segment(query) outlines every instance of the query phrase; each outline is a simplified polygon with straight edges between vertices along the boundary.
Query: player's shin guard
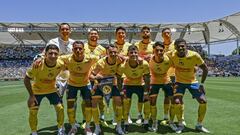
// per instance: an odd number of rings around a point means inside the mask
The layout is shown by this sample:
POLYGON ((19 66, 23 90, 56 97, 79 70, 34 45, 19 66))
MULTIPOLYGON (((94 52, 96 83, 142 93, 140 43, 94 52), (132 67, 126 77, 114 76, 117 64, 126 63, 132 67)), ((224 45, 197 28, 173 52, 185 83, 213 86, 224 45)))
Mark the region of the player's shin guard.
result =
POLYGON ((68 108, 67 111, 69 123, 72 125, 75 123, 75 109, 73 108, 68 108))
POLYGON ((164 119, 168 119, 169 112, 170 108, 170 104, 164 104, 164 119))
POLYGON ((122 106, 116 106, 115 118, 117 123, 121 123, 122 118, 122 114, 123 113, 122 109, 123 111, 122 106))
POLYGON ((104 114, 105 104, 105 100, 104 102, 103 97, 99 102, 99 108, 100 114, 104 114))
POLYGON ((175 104, 171 104, 170 107, 170 112, 169 110, 170 117, 170 121, 173 122, 174 120, 175 114, 176 116, 176 110, 175 112, 176 108, 175 110, 175 104))
POLYGON ((85 107, 85 112, 84 117, 85 115, 86 123, 90 124, 89 123, 91 122, 92 114, 92 108, 90 107, 85 107))
POLYGON ((112 102, 113 110, 115 112, 117 112, 115 102, 112 102))
POLYGON ((92 108, 92 112, 93 120, 95 124, 95 125, 99 125, 99 113, 98 108, 92 108))
POLYGON ((130 109, 130 99, 125 99, 124 97, 123 102, 123 118, 126 123, 128 120, 128 116, 130 109))
POLYGON ((138 102, 138 113, 142 114, 143 104, 144 103, 138 102))
POLYGON ((56 115, 57 113, 57 118, 58 128, 59 128, 63 127, 64 121, 64 109, 62 104, 57 104, 56 106, 55 104, 56 115))
POLYGON ((175 104, 175 109, 177 118, 179 122, 182 122, 183 109, 183 105, 181 104, 175 104))
POLYGON ((157 108, 155 104, 154 106, 152 106, 150 107, 151 111, 151 117, 153 121, 155 121, 157 116, 157 108))
POLYGON ((85 112, 86 102, 83 100, 81 104, 82 111, 83 117, 83 119, 86 119, 85 113, 86 114, 85 112))
POLYGON ((150 116, 150 102, 149 101, 145 101, 144 104, 144 120, 149 120, 150 116))
POLYGON ((30 108, 29 109, 29 124, 32 132, 36 132, 37 130, 38 119, 37 116, 38 112, 38 108, 34 107, 36 108, 32 107, 30 108))
POLYGON ((201 123, 202 123, 202 122, 204 118, 206 113, 207 107, 206 103, 202 103, 204 104, 199 104, 198 113, 198 122, 201 123))

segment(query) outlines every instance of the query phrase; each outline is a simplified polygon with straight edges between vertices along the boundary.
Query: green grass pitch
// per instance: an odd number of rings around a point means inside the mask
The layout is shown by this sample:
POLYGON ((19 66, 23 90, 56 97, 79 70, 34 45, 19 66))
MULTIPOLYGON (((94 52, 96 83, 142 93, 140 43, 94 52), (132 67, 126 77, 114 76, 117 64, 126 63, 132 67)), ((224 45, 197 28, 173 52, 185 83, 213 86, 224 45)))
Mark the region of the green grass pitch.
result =
MULTIPOLYGON (((208 102, 208 108, 204 123, 207 128, 211 131, 211 134, 218 135, 240 135, 240 102, 237 100, 240 100, 240 78, 235 78, 231 77, 227 78, 208 77, 206 81, 206 90, 208 102)), ((26 90, 23 85, 23 81, 10 81, 8 82, 0 82, 0 135, 26 135, 30 134, 30 129, 28 123, 28 113, 27 102, 28 95, 26 90)), ((56 123, 56 119, 54 107, 50 106, 47 100, 48 99, 44 99, 41 105, 40 110, 38 116, 39 120, 38 123, 39 135, 52 135, 57 133, 56 123)), ((182 134, 191 135, 198 134, 202 134, 195 131, 194 129, 196 122, 198 105, 196 101, 192 99, 190 93, 187 91, 184 98, 185 104, 185 118, 187 126, 182 134)), ((143 128, 135 124, 130 125, 130 134, 176 134, 171 131, 169 127, 165 127, 160 125, 157 133, 148 132, 144 132, 143 128)), ((163 93, 161 90, 158 100, 158 119, 161 120, 163 116, 163 109, 162 105, 163 97, 163 93)), ((134 94, 131 110, 131 116, 135 119, 137 116, 136 96, 134 94)), ((115 134, 114 129, 112 125, 109 127, 103 127, 104 134, 115 134)), ((65 115, 65 126, 67 131, 69 131, 70 126, 68 125, 66 109, 66 101, 64 97, 65 115)), ((80 100, 78 100, 77 120, 80 122, 82 118, 80 107, 80 100)), ((105 114, 107 119, 111 124, 112 114, 112 109, 110 112, 105 114)), ((79 130, 78 134, 82 134, 84 130, 80 129, 79 130)))

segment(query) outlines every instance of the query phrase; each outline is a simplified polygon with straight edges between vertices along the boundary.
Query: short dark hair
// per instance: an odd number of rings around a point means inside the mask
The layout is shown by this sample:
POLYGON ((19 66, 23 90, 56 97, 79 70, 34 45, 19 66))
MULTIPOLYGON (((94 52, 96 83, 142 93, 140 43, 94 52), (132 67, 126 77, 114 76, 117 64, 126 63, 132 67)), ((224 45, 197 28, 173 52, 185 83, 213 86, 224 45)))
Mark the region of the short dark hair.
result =
POLYGON ((64 25, 68 25, 68 26, 71 31, 71 27, 69 23, 61 23, 59 26, 59 32, 61 30, 61 26, 64 25))
POLYGON ((76 44, 81 44, 84 48, 84 43, 81 41, 74 41, 72 45, 74 46, 76 44))
POLYGON ((141 32, 144 32, 142 31, 146 29, 150 31, 150 27, 146 26, 144 26, 141 28, 141 32))
POLYGON ((138 50, 137 46, 133 45, 130 45, 128 48, 128 52, 133 50, 137 50, 138 52, 138 50))
POLYGON ((158 41, 153 44, 153 49, 154 49, 158 46, 164 48, 165 48, 164 44, 162 42, 158 41))
POLYGON ((170 31, 172 30, 168 27, 166 27, 162 29, 162 33, 166 30, 170 30, 170 31))
POLYGON ((126 32, 126 29, 124 27, 120 26, 116 28, 115 33, 116 33, 120 30, 124 30, 122 31, 126 32))
POLYGON ((179 38, 175 40, 174 45, 176 46, 183 42, 186 44, 186 40, 183 39, 183 38, 179 38))
POLYGON ((53 44, 48 44, 50 45, 47 45, 45 49, 45 53, 47 53, 47 51, 49 51, 51 49, 57 50, 59 53, 59 47, 57 45, 53 44))
POLYGON ((107 50, 110 48, 119 48, 114 44, 109 44, 105 47, 106 49, 107 50))
POLYGON ((88 33, 89 34, 91 33, 89 32, 96 31, 98 33, 99 33, 98 29, 94 28, 91 28, 88 33))

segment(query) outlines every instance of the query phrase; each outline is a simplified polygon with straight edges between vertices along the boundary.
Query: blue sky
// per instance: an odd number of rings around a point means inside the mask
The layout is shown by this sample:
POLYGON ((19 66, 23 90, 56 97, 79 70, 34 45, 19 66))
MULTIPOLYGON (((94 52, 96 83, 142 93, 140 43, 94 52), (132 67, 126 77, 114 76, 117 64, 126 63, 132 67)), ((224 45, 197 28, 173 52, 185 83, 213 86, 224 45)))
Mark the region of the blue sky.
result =
MULTIPOLYGON (((32 0, 7 0, 1 1, 0 16, 0 22, 127 22, 150 23, 170 23, 193 22, 200 22, 217 19, 240 11, 240 1, 238 0, 167 0, 148 0, 144 1, 138 0, 69 0, 38 0, 40 1, 32 0)), ((215 45, 211 47, 211 52, 214 53, 230 54, 233 49, 236 48, 236 41, 231 43, 227 43, 228 46, 227 49, 223 49, 220 45, 215 45)))

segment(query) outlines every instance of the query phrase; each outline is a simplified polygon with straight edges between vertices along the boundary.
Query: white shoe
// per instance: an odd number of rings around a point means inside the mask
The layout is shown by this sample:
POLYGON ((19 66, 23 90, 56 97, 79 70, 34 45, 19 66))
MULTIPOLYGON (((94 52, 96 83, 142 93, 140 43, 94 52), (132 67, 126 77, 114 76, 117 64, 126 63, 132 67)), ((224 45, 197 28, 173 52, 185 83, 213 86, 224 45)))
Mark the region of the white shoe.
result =
POLYGON ((37 132, 32 132, 32 134, 30 135, 38 135, 37 132))
POLYGON ((156 132, 158 129, 158 123, 157 122, 153 122, 152 127, 153 128, 151 128, 153 132, 156 132))
POLYGON ((182 133, 183 129, 185 128, 184 125, 179 125, 179 126, 176 131, 177 135, 178 134, 182 133))
POLYGON ((84 131, 85 133, 85 135, 92 135, 93 134, 90 128, 88 127, 86 127, 84 131))
POLYGON ((112 125, 116 126, 117 124, 117 123, 115 119, 116 118, 113 118, 112 123, 112 125))
POLYGON ((187 125, 184 119, 182 122, 182 123, 185 127, 187 125))
POLYGON ((119 135, 124 135, 125 134, 122 129, 121 126, 117 126, 116 129, 116 133, 119 135))
POLYGON ((202 132, 206 133, 210 133, 210 131, 201 125, 196 125, 195 128, 196 130, 202 132))
POLYGON ((143 119, 142 115, 138 115, 138 117, 136 121, 136 123, 140 125, 141 123, 142 125, 142 119, 143 119))
POLYGON ((80 125, 76 120, 75 125, 78 129, 80 126, 80 125))
POLYGON ((101 130, 100 126, 96 126, 94 131, 93 135, 100 135, 101 131, 101 130))
POLYGON ((128 123, 131 124, 133 123, 131 119, 130 115, 128 115, 128 123))
POLYGON ((65 130, 64 128, 59 128, 58 131, 58 135, 66 135, 65 130))
POLYGON ((77 132, 77 128, 75 124, 68 133, 68 135, 75 135, 77 132))
POLYGON ((177 128, 177 126, 173 123, 169 123, 169 126, 172 130, 176 132, 177 128))

